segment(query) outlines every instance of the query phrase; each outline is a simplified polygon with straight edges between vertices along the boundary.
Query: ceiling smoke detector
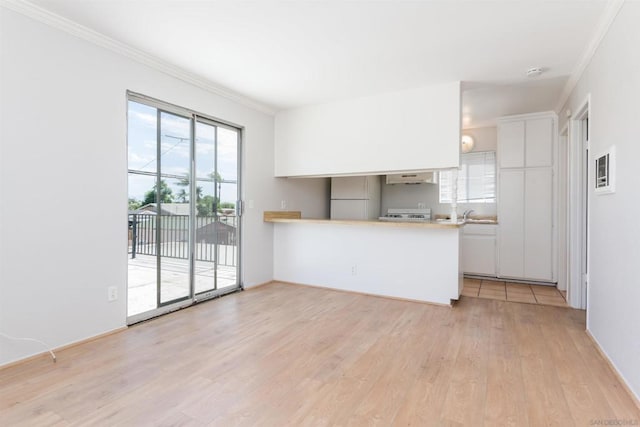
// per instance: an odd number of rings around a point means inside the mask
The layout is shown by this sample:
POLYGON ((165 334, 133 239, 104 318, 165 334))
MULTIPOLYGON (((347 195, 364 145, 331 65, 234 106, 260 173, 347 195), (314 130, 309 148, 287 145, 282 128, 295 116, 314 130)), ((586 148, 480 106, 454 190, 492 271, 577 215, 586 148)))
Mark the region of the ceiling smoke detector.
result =
POLYGON ((540 76, 543 72, 543 68, 539 67, 534 67, 529 69, 528 69, 526 73, 527 77, 531 78, 540 76))

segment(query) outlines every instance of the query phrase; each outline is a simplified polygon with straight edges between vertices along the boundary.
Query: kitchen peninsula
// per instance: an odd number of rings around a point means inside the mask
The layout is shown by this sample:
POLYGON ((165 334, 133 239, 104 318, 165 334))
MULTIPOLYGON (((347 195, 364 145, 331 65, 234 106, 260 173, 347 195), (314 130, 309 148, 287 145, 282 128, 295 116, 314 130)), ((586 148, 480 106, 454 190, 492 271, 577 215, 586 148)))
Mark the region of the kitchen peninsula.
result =
POLYGON ((462 287, 462 273, 460 261, 460 243, 462 222, 439 221, 421 222, 395 222, 352 220, 300 219, 300 214, 265 212, 264 220, 274 224, 274 276, 275 280, 355 292, 448 305, 459 297, 462 287))

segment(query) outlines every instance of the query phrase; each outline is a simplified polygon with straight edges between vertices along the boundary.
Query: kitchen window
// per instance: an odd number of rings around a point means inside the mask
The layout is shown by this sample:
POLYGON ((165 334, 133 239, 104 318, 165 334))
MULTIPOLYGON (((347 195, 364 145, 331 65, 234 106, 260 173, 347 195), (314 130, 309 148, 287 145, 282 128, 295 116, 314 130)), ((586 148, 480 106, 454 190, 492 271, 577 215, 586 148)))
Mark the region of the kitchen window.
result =
MULTIPOLYGON (((496 155, 494 151, 461 154, 461 165, 458 171, 457 188, 457 203, 496 203, 496 155)), ((440 203, 452 203, 452 171, 440 171, 439 198, 440 203)))

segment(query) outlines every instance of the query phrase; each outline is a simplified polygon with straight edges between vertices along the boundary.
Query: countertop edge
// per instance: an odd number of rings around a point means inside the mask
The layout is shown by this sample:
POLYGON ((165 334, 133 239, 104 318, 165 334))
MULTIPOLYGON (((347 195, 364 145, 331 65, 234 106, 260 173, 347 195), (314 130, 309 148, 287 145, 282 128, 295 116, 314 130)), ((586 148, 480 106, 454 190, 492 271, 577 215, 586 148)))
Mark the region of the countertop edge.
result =
POLYGON ((365 220, 341 220, 319 219, 302 219, 280 218, 274 218, 272 219, 265 219, 264 222, 275 223, 291 223, 314 224, 356 225, 357 226, 375 226, 403 228, 421 228, 444 229, 452 229, 462 228, 465 224, 462 220, 455 223, 431 222, 397 222, 387 221, 365 220))

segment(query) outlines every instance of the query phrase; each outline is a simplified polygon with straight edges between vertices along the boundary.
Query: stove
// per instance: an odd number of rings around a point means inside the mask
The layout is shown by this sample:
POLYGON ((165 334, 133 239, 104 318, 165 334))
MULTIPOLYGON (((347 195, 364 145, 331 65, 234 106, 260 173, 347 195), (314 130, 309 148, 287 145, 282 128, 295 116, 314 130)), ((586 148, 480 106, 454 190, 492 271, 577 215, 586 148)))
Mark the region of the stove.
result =
POLYGON ((386 215, 379 217, 379 221, 404 222, 427 222, 431 221, 431 209, 423 209, 425 208, 417 209, 406 208, 404 209, 393 209, 388 209, 388 210, 386 215))

